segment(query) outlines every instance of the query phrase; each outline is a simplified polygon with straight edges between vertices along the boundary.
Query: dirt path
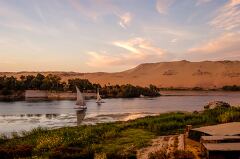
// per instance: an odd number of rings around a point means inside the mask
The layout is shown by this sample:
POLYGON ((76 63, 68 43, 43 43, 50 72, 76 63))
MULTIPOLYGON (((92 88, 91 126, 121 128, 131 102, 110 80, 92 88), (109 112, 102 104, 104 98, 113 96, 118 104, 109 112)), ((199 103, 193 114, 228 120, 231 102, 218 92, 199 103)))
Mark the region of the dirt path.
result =
POLYGON ((201 144, 200 143, 195 141, 188 138, 186 140, 186 150, 191 151, 192 151, 196 159, 200 159, 199 154, 200 156, 201 150, 201 144))
POLYGON ((148 159, 150 153, 153 153, 159 151, 167 152, 170 156, 171 159, 172 157, 170 154, 176 150, 183 150, 184 148, 184 144, 183 135, 173 135, 169 136, 161 136, 157 138, 152 140, 152 145, 145 148, 138 150, 137 154, 137 158, 140 159, 148 159))

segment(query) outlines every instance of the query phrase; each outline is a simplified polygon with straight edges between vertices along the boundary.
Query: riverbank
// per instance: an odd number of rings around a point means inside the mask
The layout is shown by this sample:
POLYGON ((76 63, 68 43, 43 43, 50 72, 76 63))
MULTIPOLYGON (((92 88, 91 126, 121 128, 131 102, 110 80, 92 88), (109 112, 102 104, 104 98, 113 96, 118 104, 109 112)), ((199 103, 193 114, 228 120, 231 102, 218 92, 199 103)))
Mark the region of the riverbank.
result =
MULTIPOLYGON (((0 94, 0 101, 13 101, 30 100, 76 100, 77 96, 76 97, 76 93, 68 91, 54 91, 36 90, 28 90, 24 91, 13 91, 9 94, 8 95, 4 95, 0 94)), ((96 97, 96 93, 83 93, 84 97, 87 99, 95 99, 96 97)))
MULTIPOLYGON (((36 90, 26 90, 25 93, 25 99, 28 100, 40 98, 44 99, 55 100, 76 100, 77 96, 77 94, 69 91, 65 92, 61 91, 63 92, 52 91, 36 90)), ((96 98, 96 93, 87 92, 83 92, 83 94, 86 100, 87 99, 91 99, 96 98)))
MULTIPOLYGON (((1 95, 0 93, 0 101, 14 101, 33 100, 39 100, 37 101, 46 100, 76 100, 76 93, 75 93, 68 91, 63 92, 65 91, 58 92, 54 91, 34 90, 29 90, 25 91, 16 91, 14 92, 10 95, 1 95)), ((239 94, 240 92, 238 91, 233 91, 213 90, 194 90, 196 91, 188 90, 163 90, 161 91, 160 92, 161 96, 223 96, 227 94, 239 94)), ((86 99, 96 99, 96 93, 92 93, 88 92, 90 93, 83 93, 86 99)), ((111 97, 103 97, 106 98, 113 98, 111 97)), ((122 98, 120 97, 114 97, 117 98, 122 98)))
POLYGON ((157 136, 179 134, 183 132, 186 125, 193 125, 193 127, 198 127, 204 125, 210 125, 225 122, 240 121, 240 107, 231 107, 229 108, 217 108, 204 111, 200 113, 184 113, 180 112, 170 113, 166 113, 152 117, 146 117, 130 121, 124 122, 108 123, 93 125, 73 127, 66 127, 53 130, 40 129, 35 129, 30 132, 24 132, 22 137, 15 133, 13 139, 7 139, 3 137, 0 140, 0 155, 6 158, 11 158, 11 156, 18 157, 31 157, 54 158, 65 158, 69 157, 74 158, 93 158, 101 155, 104 158, 136 158, 137 150, 152 144, 151 143, 152 139, 159 137, 157 136))
POLYGON ((2 94, 1 90, 0 92, 0 101, 16 101, 25 100, 25 91, 16 91, 10 93, 12 94, 8 94, 6 95, 2 94))

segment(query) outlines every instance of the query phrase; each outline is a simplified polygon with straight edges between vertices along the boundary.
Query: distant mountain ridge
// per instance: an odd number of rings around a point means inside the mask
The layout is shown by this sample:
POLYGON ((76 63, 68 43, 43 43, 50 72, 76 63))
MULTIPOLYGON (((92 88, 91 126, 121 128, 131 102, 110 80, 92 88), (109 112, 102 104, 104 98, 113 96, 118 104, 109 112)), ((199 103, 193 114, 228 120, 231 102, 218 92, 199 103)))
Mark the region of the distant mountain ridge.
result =
MULTIPOLYGON (((153 84, 159 87, 166 88, 189 88, 200 87, 206 89, 216 88, 220 88, 226 85, 240 85, 240 61, 214 61, 192 62, 186 61, 184 60, 182 61, 167 62, 149 63, 141 64, 134 68, 125 71, 113 73, 106 73, 102 72, 92 73, 62 72, 40 72, 45 75, 51 73, 60 76, 64 80, 71 78, 85 78, 89 80, 94 83, 99 83, 102 85, 126 84, 130 84, 142 86, 148 86, 149 84, 153 84)), ((14 76, 19 77, 22 75, 35 75, 39 72, 1 72, 0 75, 14 76)))

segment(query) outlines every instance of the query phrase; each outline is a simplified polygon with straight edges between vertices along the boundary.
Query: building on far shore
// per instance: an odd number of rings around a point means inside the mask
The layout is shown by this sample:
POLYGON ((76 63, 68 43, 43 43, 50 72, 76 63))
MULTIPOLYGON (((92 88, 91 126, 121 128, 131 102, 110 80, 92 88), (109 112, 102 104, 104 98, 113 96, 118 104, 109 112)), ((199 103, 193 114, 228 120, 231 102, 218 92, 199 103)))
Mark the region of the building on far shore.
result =
MULTIPOLYGON (((26 90, 25 93, 25 98, 26 100, 37 99, 51 99, 68 100, 75 100, 77 98, 76 93, 70 92, 56 92, 41 90, 26 90)), ((87 93, 83 93, 85 98, 89 99, 92 98, 96 98, 96 93, 92 93, 88 92, 87 93)))

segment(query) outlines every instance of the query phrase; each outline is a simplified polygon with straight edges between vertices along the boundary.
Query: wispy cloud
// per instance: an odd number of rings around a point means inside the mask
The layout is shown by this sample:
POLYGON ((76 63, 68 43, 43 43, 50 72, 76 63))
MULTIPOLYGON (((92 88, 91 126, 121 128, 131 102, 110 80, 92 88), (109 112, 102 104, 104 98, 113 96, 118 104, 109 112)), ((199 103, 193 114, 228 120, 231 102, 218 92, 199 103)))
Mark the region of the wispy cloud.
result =
POLYGON ((96 22, 97 21, 107 15, 115 15, 118 19, 119 17, 118 23, 122 28, 126 29, 130 24, 133 18, 133 15, 129 12, 127 12, 120 8, 111 1, 105 0, 100 1, 98 0, 90 0, 86 2, 88 3, 83 3, 82 1, 74 0, 68 0, 70 5, 78 12, 82 15, 96 22))
POLYGON ((83 15, 95 21, 99 18, 103 16, 113 12, 114 9, 116 9, 114 5, 105 0, 100 1, 94 0, 85 1, 85 3, 82 2, 84 1, 72 0, 68 0, 69 4, 78 12, 82 15, 83 15))
POLYGON ((182 30, 178 27, 171 27, 173 26, 166 27, 168 26, 164 27, 158 26, 157 27, 155 26, 151 27, 147 26, 148 27, 143 27, 144 31, 149 32, 153 32, 157 34, 167 34, 171 36, 184 37, 186 37, 193 34, 193 33, 190 32, 185 29, 184 31, 182 28, 182 30))
POLYGON ((124 52, 118 54, 118 55, 114 56, 111 54, 104 52, 87 52, 90 56, 90 61, 86 63, 90 66, 94 67, 103 66, 113 66, 111 65, 120 66, 118 65, 122 66, 124 65, 129 66, 133 66, 140 63, 147 62, 155 62, 161 60, 163 56, 165 53, 165 51, 155 46, 149 41, 143 38, 135 38, 125 41, 116 41, 112 43, 115 46, 123 49, 124 52))
POLYGON ((189 53, 191 53, 191 56, 208 57, 208 58, 213 57, 235 57, 239 56, 240 45, 240 33, 226 33, 214 39, 210 40, 206 43, 196 47, 189 49, 189 53))
POLYGON ((159 56, 163 55, 164 51, 160 48, 156 47, 149 41, 143 38, 137 37, 139 38, 134 38, 127 41, 117 41, 113 43, 114 45, 129 51, 132 55, 136 55, 140 58, 142 58, 151 55, 155 55, 159 56))
POLYGON ((131 13, 128 12, 124 13, 125 14, 119 16, 120 19, 119 24, 122 28, 126 29, 130 24, 132 20, 132 18, 133 18, 131 13))
POLYGON ((230 1, 226 3, 223 7, 218 10, 217 15, 210 23, 210 25, 215 26, 213 27, 221 28, 226 30, 230 30, 235 29, 240 27, 240 0, 230 0, 230 1))
POLYGON ((121 64, 121 62, 119 58, 117 57, 112 56, 109 54, 105 52, 96 52, 90 51, 92 52, 88 52, 88 55, 90 55, 90 58, 88 62, 87 61, 87 65, 94 67, 100 67, 98 66, 104 67, 112 65, 116 65, 121 64))
MULTIPOLYGON (((1 17, 0 26, 1 26, 5 28, 17 31, 26 32, 42 35, 55 35, 59 33, 59 29, 51 25, 46 25, 46 23, 44 24, 40 21, 37 20, 26 14, 21 10, 13 6, 5 4, 0 2, 0 19, 1 17)), ((43 13, 39 7, 35 7, 36 9, 32 11, 33 17, 40 17, 44 22, 45 20, 45 16, 44 18, 43 13)))
POLYGON ((169 8, 175 1, 176 0, 157 0, 156 3, 156 7, 157 11, 161 14, 166 14, 169 8))
POLYGON ((171 43, 175 43, 179 40, 176 38, 175 38, 171 40, 171 43))
POLYGON ((16 28, 27 31, 35 31, 34 27, 33 27, 27 19, 26 17, 25 17, 20 13, 14 10, 3 4, 1 4, 0 7, 0 17, 1 17, 4 19, 0 21, 0 25, 4 26, 5 27, 12 28, 16 28))
POLYGON ((213 0, 197 0, 196 5, 197 6, 207 3, 211 2, 213 0))

